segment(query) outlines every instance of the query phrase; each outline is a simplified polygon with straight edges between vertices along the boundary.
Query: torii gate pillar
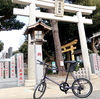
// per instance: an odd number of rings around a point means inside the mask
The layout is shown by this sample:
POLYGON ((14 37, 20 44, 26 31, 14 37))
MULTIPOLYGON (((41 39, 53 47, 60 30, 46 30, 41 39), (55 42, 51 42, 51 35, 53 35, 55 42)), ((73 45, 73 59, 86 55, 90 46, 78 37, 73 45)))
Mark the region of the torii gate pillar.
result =
MULTIPOLYGON (((29 80, 33 80, 35 78, 35 74, 34 71, 35 73, 34 69, 35 71, 34 66, 35 64, 33 60, 34 60, 34 45, 30 44, 31 40, 31 38, 29 34, 28 37, 28 78, 29 80)), ((36 7, 35 4, 36 3, 32 3, 31 2, 30 6, 29 10, 30 8, 29 12, 30 16, 29 17, 29 25, 32 25, 36 23, 35 10, 34 8, 36 7)), ((35 0, 33 0, 33 1, 34 1, 35 0)))
MULTIPOLYGON (((29 34, 28 35, 28 80, 25 80, 25 86, 29 86, 32 85, 32 82, 34 86, 35 82, 35 62, 34 59, 35 61, 34 55, 35 57, 35 54, 34 51, 35 53, 34 48, 34 44, 30 44, 31 40, 31 38, 29 34)), ((36 12, 34 8, 36 8, 35 3, 34 2, 30 4, 29 9, 29 15, 30 13, 29 20, 29 25, 32 25, 36 23, 36 19, 35 12, 36 12)), ((35 0, 33 0, 33 1, 34 1, 35 0)))
POLYGON ((77 12, 77 15, 79 20, 78 24, 78 28, 80 40, 82 53, 83 59, 83 61, 85 68, 88 68, 91 75, 91 69, 89 57, 87 44, 86 39, 85 33, 84 24, 82 20, 82 13, 81 12, 77 12))

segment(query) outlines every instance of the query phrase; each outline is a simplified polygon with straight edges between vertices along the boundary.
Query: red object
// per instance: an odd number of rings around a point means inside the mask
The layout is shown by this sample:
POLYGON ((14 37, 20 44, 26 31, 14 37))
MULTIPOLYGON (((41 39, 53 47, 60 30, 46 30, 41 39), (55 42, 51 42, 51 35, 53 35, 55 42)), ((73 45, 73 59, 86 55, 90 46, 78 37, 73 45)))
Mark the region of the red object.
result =
POLYGON ((39 53, 38 52, 38 56, 41 56, 43 54, 39 53))

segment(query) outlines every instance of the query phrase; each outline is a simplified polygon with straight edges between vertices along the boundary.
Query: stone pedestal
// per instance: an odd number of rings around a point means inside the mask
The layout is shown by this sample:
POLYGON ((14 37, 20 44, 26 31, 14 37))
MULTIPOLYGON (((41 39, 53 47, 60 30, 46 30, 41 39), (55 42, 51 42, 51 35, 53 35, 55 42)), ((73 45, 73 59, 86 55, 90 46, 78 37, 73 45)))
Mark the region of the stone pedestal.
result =
POLYGON ((24 84, 26 87, 35 86, 36 84, 35 78, 34 80, 25 80, 25 84, 24 84))
POLYGON ((92 74, 90 74, 90 80, 94 79, 98 79, 99 78, 98 75, 92 74))

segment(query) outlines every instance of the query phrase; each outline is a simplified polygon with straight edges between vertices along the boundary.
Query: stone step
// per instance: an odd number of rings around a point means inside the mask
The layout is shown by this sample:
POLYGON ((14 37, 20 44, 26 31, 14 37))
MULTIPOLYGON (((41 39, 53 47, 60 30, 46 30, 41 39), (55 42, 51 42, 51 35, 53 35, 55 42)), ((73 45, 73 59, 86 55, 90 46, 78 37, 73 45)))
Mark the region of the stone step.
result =
POLYGON ((27 87, 34 86, 36 83, 35 79, 33 80, 25 80, 24 86, 27 87))
POLYGON ((90 76, 90 80, 94 79, 98 79, 99 77, 99 76, 95 74, 91 74, 90 76))

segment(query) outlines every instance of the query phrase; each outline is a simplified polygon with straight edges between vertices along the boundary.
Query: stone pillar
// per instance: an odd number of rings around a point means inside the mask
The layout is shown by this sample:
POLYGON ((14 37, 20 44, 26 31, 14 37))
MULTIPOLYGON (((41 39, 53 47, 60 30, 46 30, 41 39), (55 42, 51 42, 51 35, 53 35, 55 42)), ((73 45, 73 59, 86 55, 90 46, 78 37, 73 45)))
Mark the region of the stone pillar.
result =
POLYGON ((38 45, 35 45, 34 49, 35 47, 34 52, 35 50, 35 67, 36 65, 35 69, 36 73, 35 71, 36 75, 36 85, 40 83, 40 81, 43 76, 43 65, 38 64, 36 63, 40 63, 36 60, 38 60, 42 61, 42 43, 38 45))
MULTIPOLYGON (((31 42, 31 38, 29 33, 28 38, 28 80, 25 80, 25 86, 32 86, 36 84, 35 79, 35 65, 34 52, 34 44, 30 44, 31 42)), ((29 25, 35 24, 36 22, 35 10, 36 6, 34 2, 35 2, 35 0, 33 0, 33 3, 30 4, 29 13, 30 14, 29 19, 29 25)))
MULTIPOLYGON (((34 45, 29 43, 31 42, 31 40, 30 33, 28 36, 28 80, 33 80, 35 77, 35 69, 34 56, 34 45)), ((36 23, 35 10, 36 7, 34 2, 35 2, 35 0, 34 1, 32 4, 31 2, 29 12, 30 13, 29 20, 29 25, 32 25, 36 23)))
POLYGON ((83 20, 82 16, 82 12, 77 12, 77 16, 79 21, 78 24, 78 28, 80 40, 82 53, 84 65, 85 68, 89 68, 89 71, 91 75, 91 70, 89 57, 87 45, 85 32, 83 20))
POLYGON ((12 48, 11 46, 8 50, 8 57, 9 59, 12 55, 12 48))

